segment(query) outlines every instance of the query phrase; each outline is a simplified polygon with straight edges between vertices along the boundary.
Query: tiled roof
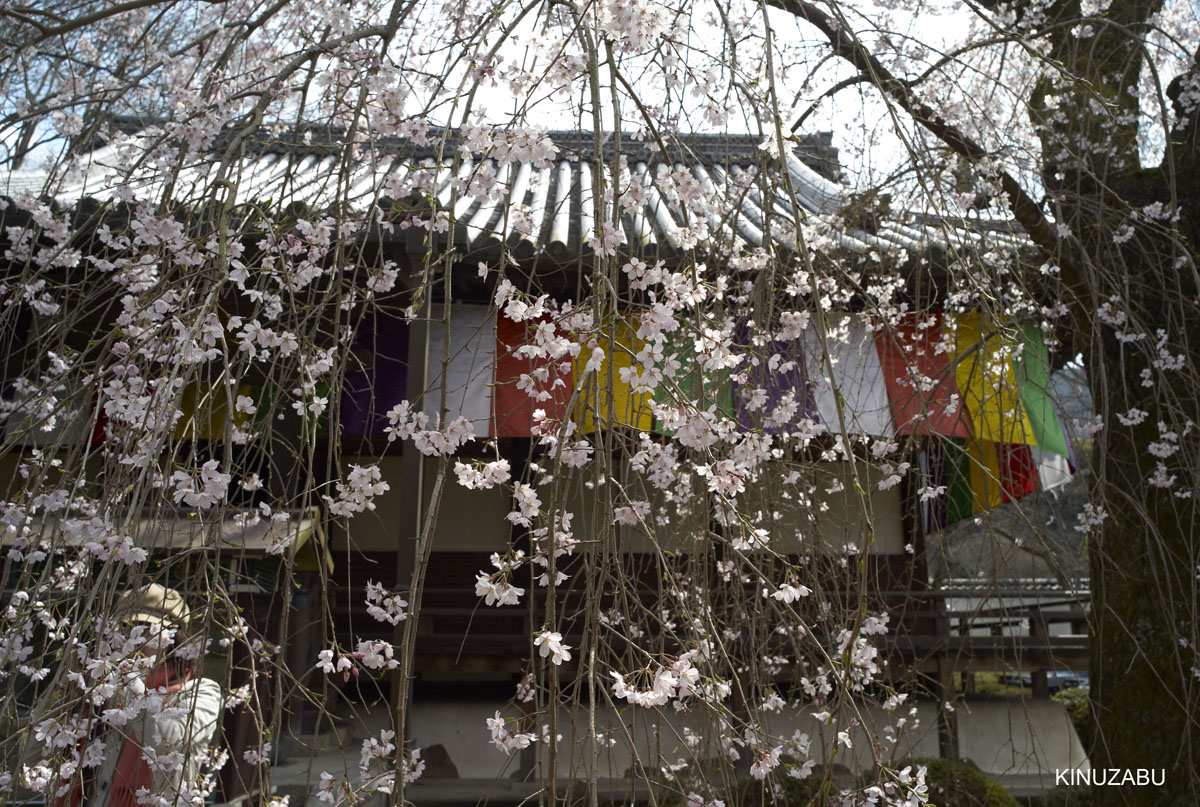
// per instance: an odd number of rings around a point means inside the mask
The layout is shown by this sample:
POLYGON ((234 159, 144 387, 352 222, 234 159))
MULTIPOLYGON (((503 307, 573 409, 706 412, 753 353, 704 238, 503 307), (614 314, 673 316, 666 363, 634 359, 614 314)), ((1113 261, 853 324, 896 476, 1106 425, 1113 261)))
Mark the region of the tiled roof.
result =
MULTIPOLYGON (((634 192, 620 217, 625 250, 666 256, 694 243, 690 226, 702 221, 699 246, 718 240, 736 252, 768 245, 794 251, 796 211, 806 240, 856 253, 941 250, 1023 249, 1028 243, 1015 225, 1006 221, 948 220, 901 212, 880 217, 845 212, 859 202, 850 188, 837 182, 837 157, 827 134, 802 138, 779 170, 758 147, 759 138, 739 135, 681 135, 663 151, 623 135, 621 151, 634 192)), ((296 144, 265 134, 249 140, 231 178, 237 186, 237 202, 268 210, 287 210, 311 219, 341 200, 362 211, 382 201, 399 199, 414 210, 429 209, 412 191, 423 187, 456 222, 456 243, 470 251, 509 246, 568 256, 584 253, 594 225, 594 144, 591 132, 550 132, 554 157, 539 164, 476 156, 459 150, 457 132, 435 146, 398 138, 383 139, 349 165, 335 130, 311 129, 296 144), (467 195, 464 185, 481 172, 488 177, 492 192, 467 195)), ((141 197, 157 199, 163 194, 163 181, 150 171, 126 165, 118 144, 101 146, 83 158, 83 169, 51 189, 44 171, 16 171, 0 179, 0 194, 12 197, 24 192, 51 197, 68 208, 88 198, 100 203, 117 201, 117 187, 124 182, 141 197)), ((170 192, 179 205, 198 204, 212 189, 218 168, 217 149, 188 158, 170 192)), ((611 160, 617 142, 610 132, 601 146, 607 185, 611 185, 611 160)))

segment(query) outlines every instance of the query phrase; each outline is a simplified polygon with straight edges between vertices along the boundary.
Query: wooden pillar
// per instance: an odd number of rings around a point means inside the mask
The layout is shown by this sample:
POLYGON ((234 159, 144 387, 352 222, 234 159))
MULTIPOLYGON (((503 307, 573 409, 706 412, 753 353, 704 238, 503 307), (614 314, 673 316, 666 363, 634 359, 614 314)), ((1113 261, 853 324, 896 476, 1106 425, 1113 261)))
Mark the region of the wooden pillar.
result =
MULTIPOLYGON (((1049 698, 1049 693, 1047 672, 1043 669, 1032 669, 1031 676, 1032 697, 1037 698, 1049 698)), ((1040 609, 1035 609, 1030 612, 1029 620, 1031 637, 1045 638, 1049 635, 1046 621, 1040 609)))
MULTIPOLYGON (((414 595, 409 589, 416 566, 417 539, 420 533, 424 507, 424 456, 407 444, 403 449, 401 483, 398 493, 402 498, 402 516, 395 525, 395 590, 406 594, 405 598, 411 603, 414 595)), ((428 327, 425 321, 415 321, 410 324, 407 364, 407 399, 415 409, 421 409, 426 382, 428 327)), ((392 675, 391 704, 399 704, 401 686, 411 687, 411 681, 403 681, 399 675, 392 675)), ((393 644, 400 646, 406 622, 401 622, 396 626, 393 644)), ((410 735, 411 725, 405 720, 405 734, 410 735)))
POLYGON ((953 706, 955 698, 953 664, 947 653, 943 653, 937 660, 937 690, 938 696, 937 715, 939 754, 943 759, 959 760, 959 746, 957 724, 957 714, 953 706))
MULTIPOLYGON (((976 693, 976 677, 973 671, 964 670, 961 674, 962 686, 962 690, 964 695, 976 693)), ((971 629, 971 621, 969 618, 959 617, 958 634, 964 637, 969 637, 971 629)))
MULTIPOLYGON (((424 456, 406 444, 402 456, 402 488, 399 493, 403 498, 403 515, 396 527, 397 564, 396 569, 397 583, 409 586, 416 564, 416 540, 420 533, 424 507, 424 456)), ((408 353, 407 397, 414 409, 421 409, 427 379, 426 374, 428 338, 428 324, 422 320, 411 323, 408 353)))
POLYGON ((944 598, 938 598, 936 608, 939 613, 935 620, 938 639, 938 652, 936 662, 937 723, 939 747, 939 754, 943 759, 959 760, 959 748, 956 713, 953 705, 955 698, 953 652, 951 646, 950 618, 946 613, 946 606, 944 598))
MULTIPOLYGON (((322 596, 321 586, 316 580, 316 572, 295 572, 295 579, 301 583, 301 594, 290 596, 292 610, 289 619, 289 635, 281 641, 287 661, 288 669, 292 671, 298 685, 306 686, 315 668, 313 662, 319 652, 320 626, 323 612, 317 600, 322 596)), ((289 726, 292 733, 301 734, 309 730, 305 723, 306 717, 310 712, 306 698, 301 695, 298 687, 292 690, 285 706, 285 727, 289 726)), ((283 736, 289 736, 286 727, 283 736)))

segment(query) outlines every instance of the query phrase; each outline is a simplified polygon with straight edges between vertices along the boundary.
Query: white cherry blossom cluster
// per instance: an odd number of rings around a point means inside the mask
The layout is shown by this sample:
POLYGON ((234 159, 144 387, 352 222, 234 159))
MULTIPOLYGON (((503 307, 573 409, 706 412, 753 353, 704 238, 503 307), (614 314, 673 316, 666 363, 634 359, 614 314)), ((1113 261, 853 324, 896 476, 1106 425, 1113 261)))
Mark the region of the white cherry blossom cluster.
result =
POLYGON ((348 681, 349 675, 354 668, 353 660, 349 656, 339 653, 334 649, 326 649, 319 652, 316 667, 326 674, 344 674, 348 681))
POLYGON ((491 734, 491 740, 498 750, 510 755, 515 751, 527 748, 537 740, 536 735, 530 732, 521 732, 517 726, 518 721, 502 717, 501 711, 496 711, 494 716, 486 720, 487 727, 491 734))
POLYGON ((881 657, 878 649, 870 641, 864 630, 860 630, 857 634, 849 630, 841 629, 836 636, 838 654, 848 659, 848 663, 842 671, 844 677, 843 684, 850 692, 863 692, 865 688, 874 682, 886 660, 881 657))
POLYGON ((352 465, 344 483, 339 481, 335 483, 337 497, 324 496, 331 514, 348 517, 358 513, 375 509, 374 499, 390 489, 389 483, 382 481, 381 471, 377 465, 366 466, 352 465))
POLYGON ((366 597, 367 613, 377 620, 394 626, 407 618, 406 608, 409 603, 398 594, 388 591, 380 584, 368 581, 366 588, 366 597))
MULTIPOLYGON (((579 542, 573 535, 571 524, 574 517, 573 513, 566 511, 559 511, 556 515, 553 531, 547 526, 537 528, 529 534, 536 541, 537 550, 531 559, 532 563, 547 570, 537 578, 538 584, 544 587, 549 585, 549 577, 550 555, 556 558, 572 555, 579 542)), ((559 566, 555 571, 556 577, 555 586, 569 578, 559 566)))
POLYGON ((466 489, 475 490, 490 489, 510 481, 511 468, 508 459, 500 459, 488 463, 477 462, 470 463, 455 461, 454 470, 459 484, 466 489))
POLYGON ((762 592, 764 597, 768 596, 784 604, 791 604, 803 598, 809 597, 812 592, 808 587, 796 582, 786 582, 780 584, 774 592, 764 587, 762 592))
POLYGON ((244 323, 241 317, 233 316, 225 326, 225 330, 238 332, 238 350, 253 359, 266 362, 270 360, 274 351, 285 357, 292 355, 299 349, 299 341, 296 335, 289 331, 279 331, 263 325, 257 318, 244 323))
POLYGON ((214 459, 206 462, 201 466, 198 473, 179 470, 172 474, 171 481, 175 486, 174 501, 202 510, 208 509, 224 500, 227 493, 231 475, 220 471, 220 462, 214 459))
POLYGON ((475 588, 475 596, 484 597, 487 606, 517 605, 526 590, 512 585, 510 581, 514 572, 525 563, 525 553, 521 550, 517 550, 504 557, 494 552, 490 559, 497 571, 493 573, 479 572, 476 579, 475 588))
POLYGON ((513 524, 526 527, 532 526, 533 521, 541 512, 541 500, 532 486, 523 482, 519 482, 514 486, 513 497, 514 510, 508 514, 507 519, 513 524))
MULTIPOLYGON (((178 407, 177 398, 184 385, 182 379, 156 378, 146 379, 137 366, 131 363, 123 363, 113 368, 113 378, 105 384, 100 397, 107 422, 108 435, 134 434, 153 443, 163 438, 168 431, 174 428, 182 414, 178 407)), ((146 454, 142 460, 131 463, 143 467, 149 464, 150 455, 146 454)))
POLYGON ((614 523, 623 525, 632 526, 637 524, 645 519, 650 513, 651 507, 649 502, 645 501, 633 501, 626 505, 622 505, 613 509, 613 519, 614 523))
POLYGON ((389 670, 396 669, 399 665, 399 661, 395 659, 393 646, 388 642, 380 640, 360 640, 357 645, 356 651, 354 655, 365 668, 372 670, 389 670))
POLYGON ((780 745, 767 750, 757 751, 754 756, 754 761, 750 767, 751 776, 755 779, 760 781, 766 778, 771 771, 778 767, 784 746, 780 745))
POLYGON ((424 411, 414 411, 408 401, 403 401, 387 412, 389 426, 384 428, 390 442, 397 439, 412 440, 415 448, 425 456, 445 456, 453 453, 463 445, 474 440, 474 430, 470 422, 465 418, 460 416, 451 421, 444 429, 425 429, 430 419, 424 411))
POLYGON ((697 652, 693 651, 680 657, 669 667, 659 666, 649 667, 626 674, 610 670, 610 675, 614 680, 612 689, 615 696, 626 700, 631 704, 649 708, 663 706, 676 697, 680 698, 699 693, 698 684, 700 680, 699 670, 692 664, 697 652))
MULTIPOLYGON (((393 792, 395 781, 394 769, 396 748, 395 741, 395 732, 391 730, 383 730, 378 735, 365 738, 360 746, 359 777, 362 792, 379 792, 389 794, 393 792)), ((421 748, 414 748, 405 753, 400 760, 400 774, 402 782, 406 785, 416 782, 424 772, 427 763, 421 758, 421 748)))
POLYGON ((539 649, 539 655, 543 658, 550 657, 551 662, 556 665, 560 665, 565 661, 569 661, 572 657, 570 652, 571 646, 563 643, 561 634, 557 632, 543 631, 534 635, 534 646, 539 649))

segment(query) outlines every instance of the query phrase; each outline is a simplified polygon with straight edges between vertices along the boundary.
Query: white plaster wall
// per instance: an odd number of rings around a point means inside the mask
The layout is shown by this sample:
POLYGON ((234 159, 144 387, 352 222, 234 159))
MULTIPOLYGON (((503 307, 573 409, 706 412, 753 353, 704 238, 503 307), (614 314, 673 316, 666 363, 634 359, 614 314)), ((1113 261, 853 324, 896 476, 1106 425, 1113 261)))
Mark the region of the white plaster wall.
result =
POLYGON ((898 484, 882 492, 878 487, 883 475, 859 462, 858 471, 862 493, 857 492, 851 466, 844 462, 821 462, 805 468, 805 479, 814 489, 810 495, 802 491, 762 491, 761 498, 765 527, 772 533, 772 542, 780 552, 803 553, 823 551, 837 553, 848 543, 862 549, 866 547, 868 520, 875 534, 869 552, 898 554, 905 551, 902 527, 902 503, 898 484))
MULTIPOLYGON (((707 720, 698 714, 664 714, 634 706, 624 706, 616 710, 604 705, 596 711, 597 731, 606 738, 616 738, 616 744, 601 741, 599 777, 624 779, 635 765, 635 756, 644 761, 661 755, 668 759, 710 759, 721 754, 719 738, 707 720), (694 750, 689 750, 685 738, 690 731, 702 739, 694 750)), ((517 717, 517 712, 500 704, 462 702, 415 704, 411 726, 413 739, 420 746, 443 743, 463 778, 491 778, 510 775, 517 769, 516 753, 511 760, 491 744, 485 721, 500 709, 506 716, 517 717)), ((882 742, 895 759, 911 756, 936 756, 938 748, 933 703, 917 704, 918 718, 906 717, 907 727, 899 733, 900 741, 892 745, 879 732, 885 722, 882 711, 868 708, 860 713, 861 724, 851 729, 852 750, 840 746, 834 761, 857 771, 870 763, 871 741, 882 742)), ((564 778, 584 776, 592 754, 587 729, 589 717, 586 709, 560 711, 558 775, 564 778)), ((831 731, 810 714, 815 708, 787 716, 772 717, 767 729, 776 736, 791 737, 796 730, 810 734, 817 761, 824 762, 827 743, 818 739, 831 731)), ((905 716, 908 710, 900 710, 895 716, 905 716)))
MULTIPOLYGON (((509 494, 501 488, 477 491, 468 490, 459 485, 451 472, 445 485, 434 535, 434 549, 442 551, 502 551, 507 545, 509 530, 504 517, 510 511, 509 494)), ((355 515, 350 522, 348 536, 334 536, 334 549, 344 549, 348 539, 352 548, 363 551, 385 551, 398 549, 403 526, 412 519, 405 511, 403 459, 399 457, 385 457, 377 461, 382 480, 389 485, 389 490, 375 499, 376 509, 355 515)), ((436 471, 436 460, 425 459, 424 502, 428 508, 436 471)), ((343 477, 348 474, 351 465, 377 462, 370 458, 346 457, 341 464, 343 477)))
MULTIPOLYGON (((439 507, 438 518, 434 528, 434 540, 433 547, 435 551, 503 551, 507 549, 511 532, 510 524, 505 518, 511 509, 511 496, 505 488, 498 486, 489 490, 469 490, 458 484, 451 462, 439 507)), ((425 464, 424 504, 428 508, 436 475, 436 460, 427 458, 425 464)))
POLYGON ((352 465, 378 464, 382 480, 391 487, 388 491, 374 500, 377 509, 357 514, 349 521, 348 534, 334 535, 332 542, 335 550, 344 550, 348 540, 351 548, 361 551, 385 551, 396 550, 399 545, 402 525, 403 507, 403 460, 399 457, 385 457, 378 460, 364 457, 343 457, 340 472, 344 480, 352 465))
MULTIPOLYGON (((1057 768, 1087 768, 1087 759, 1063 706, 1046 700, 976 699, 957 705, 960 753, 992 776, 1050 777, 1057 768)), ((927 699, 904 705, 889 716, 876 706, 865 706, 842 722, 843 729, 851 716, 858 721, 850 730, 851 749, 834 742, 831 729, 813 718, 814 706, 771 717, 766 728, 775 736, 791 737, 796 730, 808 733, 817 762, 826 762, 824 749, 838 746, 833 762, 859 772, 872 764, 872 742, 881 745, 886 758, 896 761, 911 757, 937 757, 936 705, 927 699), (902 717, 906 723, 893 743, 881 729, 902 717)), ((607 706, 596 710, 597 731, 619 739, 614 746, 601 748, 599 777, 624 779, 635 763, 634 748, 642 759, 655 758, 657 752, 669 759, 706 759, 720 755, 718 738, 699 714, 664 714, 632 706, 614 710, 607 706), (703 737, 694 751, 686 750, 685 729, 703 737)), ((491 744, 485 720, 499 710, 513 718, 519 713, 498 703, 415 703, 411 725, 412 737, 419 746, 443 743, 462 778, 510 777, 518 768, 517 753, 508 758, 491 744)), ((591 747, 587 737, 588 714, 586 708, 559 713, 559 777, 583 777, 590 761, 591 747)))
MULTIPOLYGON (((756 516, 754 522, 769 532, 771 549, 781 553, 840 552, 847 543, 865 547, 868 517, 875 534, 870 553, 905 553, 905 542, 902 529, 902 502, 898 485, 880 492, 878 485, 883 475, 858 464, 864 496, 854 492, 854 482, 848 462, 824 462, 807 465, 804 472, 816 491, 809 499, 802 499, 803 493, 754 483, 738 498, 742 510, 756 516), (837 480, 843 490, 828 493, 837 480)), ((617 528, 622 544, 635 552, 687 551, 708 528, 709 513, 693 513, 680 517, 664 492, 656 490, 628 471, 620 476, 624 486, 612 484, 612 496, 619 502, 625 497, 650 501, 652 511, 645 525, 617 528), (671 516, 670 528, 657 529, 657 520, 662 513, 671 516)), ((597 487, 587 487, 582 480, 591 479, 591 474, 567 484, 564 507, 575 515, 576 538, 602 526, 595 522, 597 487)), ((766 471, 762 479, 779 479, 780 469, 766 471)), ((547 487, 542 499, 551 496, 547 487)))
POLYGON ((996 698, 965 701, 958 709, 960 755, 972 760, 984 771, 995 774, 1031 775, 1043 771, 1071 768, 1090 769, 1087 757, 1064 706, 1049 700, 996 698))
MULTIPOLYGON (((487 779, 506 778, 519 769, 518 752, 508 757, 492 744, 486 721, 503 705, 496 703, 463 701, 459 702, 415 702, 410 709, 409 733, 416 746, 423 747, 440 744, 445 747, 461 778, 487 779)), ((509 708, 504 713, 516 717, 516 712, 509 708)))

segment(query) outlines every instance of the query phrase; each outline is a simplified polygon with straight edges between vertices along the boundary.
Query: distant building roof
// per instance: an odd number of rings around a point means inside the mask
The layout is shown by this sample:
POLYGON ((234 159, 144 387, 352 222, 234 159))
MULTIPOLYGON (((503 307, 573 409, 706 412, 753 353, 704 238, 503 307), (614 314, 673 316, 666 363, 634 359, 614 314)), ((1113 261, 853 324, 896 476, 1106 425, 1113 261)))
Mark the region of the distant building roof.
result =
MULTIPOLYGON (((798 211, 805 240, 857 254, 992 249, 1023 249, 1029 245, 1016 224, 1005 220, 949 220, 901 211, 884 214, 839 182, 837 154, 827 133, 798 138, 782 172, 751 135, 679 135, 664 150, 622 134, 621 151, 634 189, 624 195, 620 228, 626 250, 666 256, 693 245, 720 241, 735 253, 770 244, 785 251, 797 249, 794 222, 798 211)), ((588 132, 550 132, 539 135, 553 145, 550 159, 520 162, 510 152, 481 156, 470 153, 458 131, 420 141, 392 137, 375 142, 348 165, 339 130, 309 126, 297 141, 292 130, 274 134, 265 131, 247 141, 231 177, 237 186, 237 203, 293 211, 310 219, 342 200, 363 209, 386 200, 414 199, 414 188, 431 195, 456 223, 456 244, 470 251, 494 249, 502 245, 565 257, 584 254, 594 225, 593 135, 588 132), (469 184, 478 175, 489 188, 469 184)), ((127 141, 105 144, 81 158, 81 169, 53 188, 45 171, 20 170, 0 177, 0 194, 12 197, 25 193, 49 197, 69 208, 88 198, 102 204, 117 201, 124 185, 142 198, 159 200, 164 187, 158 172, 127 164, 127 141)), ((172 200, 181 205, 202 202, 217 177, 219 148, 188 155, 171 190, 172 200)), ((608 132, 601 147, 606 179, 610 177, 616 138, 608 132)))

